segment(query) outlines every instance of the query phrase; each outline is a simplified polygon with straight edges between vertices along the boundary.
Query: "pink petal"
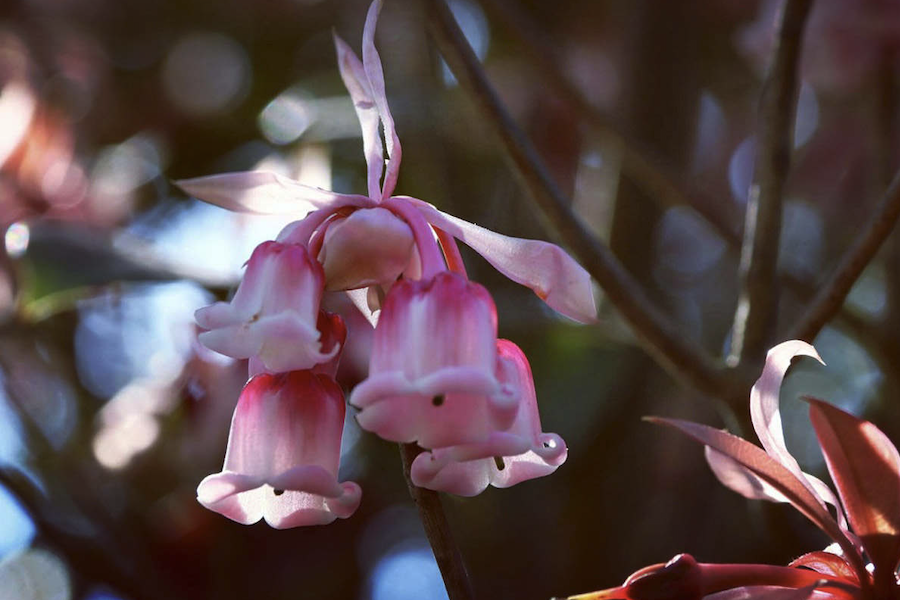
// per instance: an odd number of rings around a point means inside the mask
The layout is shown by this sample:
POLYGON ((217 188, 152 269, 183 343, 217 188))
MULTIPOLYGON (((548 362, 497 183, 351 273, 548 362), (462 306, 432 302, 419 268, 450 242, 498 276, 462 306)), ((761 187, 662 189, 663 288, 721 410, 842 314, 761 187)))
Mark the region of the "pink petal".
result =
POLYGON ((489 485, 504 488, 532 479, 552 474, 566 459, 567 451, 565 443, 559 435, 542 433, 532 376, 529 364, 521 349, 507 340, 498 340, 498 378, 503 385, 511 385, 519 402, 518 410, 513 424, 506 431, 493 431, 485 441, 454 446, 423 453, 416 457, 411 468, 411 479, 416 486, 465 496, 477 495, 489 485))
POLYGON ((420 200, 407 198, 424 214, 429 223, 443 230, 464 243, 480 254, 499 271, 512 280, 531 289, 551 307, 560 313, 579 322, 591 323, 596 321, 596 308, 590 275, 562 249, 548 242, 508 237, 467 222, 440 211, 420 200))
POLYGON ((359 504, 360 488, 352 482, 340 484, 336 481, 344 416, 344 402, 340 387, 329 377, 304 370, 279 375, 261 374, 250 380, 242 392, 233 417, 223 471, 205 478, 198 488, 198 501, 206 507, 238 522, 249 524, 264 518, 273 527, 280 528, 326 523, 349 516, 359 504))
POLYGON ((363 148, 367 166, 368 193, 371 198, 379 201, 382 197, 380 186, 384 163, 384 159, 379 128, 380 122, 379 112, 374 100, 370 83, 362 63, 344 41, 335 34, 334 39, 341 76, 350 95, 362 130, 363 148))
POLYGON ((369 82, 372 95, 383 125, 386 149, 389 158, 382 189, 382 198, 390 197, 396 185, 402 152, 400 143, 397 135, 393 118, 388 105, 386 96, 384 76, 380 57, 374 44, 374 38, 377 21, 382 5, 382 0, 374 0, 369 8, 364 28, 362 46, 363 65, 369 82))
POLYGON ((808 343, 798 340, 792 340, 780 344, 769 350, 762 374, 752 388, 750 395, 750 409, 753 426, 765 450, 799 478, 813 494, 819 498, 821 502, 835 506, 841 527, 846 529, 846 520, 839 502, 831 489, 817 478, 802 471, 796 460, 786 448, 783 432, 779 404, 780 389, 786 372, 795 356, 809 356, 824 364, 815 349, 808 343))
POLYGON ((393 285, 385 299, 374 334, 368 378, 354 389, 349 401, 363 411, 357 418, 361 426, 393 441, 418 441, 423 447, 432 448, 482 441, 493 431, 508 428, 515 416, 515 392, 497 381, 496 309, 487 290, 457 274, 442 272, 431 279, 415 281, 403 280, 393 285))
POLYGON ((894 580, 894 571, 900 559, 900 454, 885 434, 870 422, 860 419, 820 400, 809 399, 811 419, 825 456, 829 472, 837 488, 854 532, 861 538, 863 546, 875 566, 876 574, 887 573, 890 581, 894 580))
POLYGON ((762 479, 782 494, 803 514, 824 531, 846 551, 854 549, 852 544, 819 500, 808 488, 806 483, 780 463, 758 447, 734 435, 703 425, 675 419, 666 419, 654 417, 646 417, 649 421, 671 426, 734 460, 762 479))
POLYGON ((321 352, 320 334, 316 327, 324 280, 324 275, 318 262, 311 258, 303 245, 265 242, 255 249, 250 259, 244 276, 231 302, 217 304, 196 311, 197 324, 211 329, 200 334, 197 338, 210 349, 235 358, 258 358, 267 370, 275 372, 305 369, 332 359, 337 354, 337 347, 326 353, 321 352))
POLYGON ((274 173, 261 171, 228 173, 189 179, 178 180, 174 183, 187 193, 202 200, 232 211, 260 214, 305 214, 317 208, 349 206, 362 207, 374 206, 374 201, 368 197, 351 194, 342 194, 305 185, 274 173))
POLYGON ((393 283, 408 266, 412 259, 413 239, 412 232, 406 223, 384 208, 359 209, 345 218, 330 221, 325 229, 323 246, 317 257, 324 268, 326 291, 337 291, 393 283))
POLYGON ((495 380, 486 376, 482 371, 467 367, 443 368, 439 373, 412 381, 405 378, 402 373, 394 372, 371 376, 356 387, 350 397, 350 403, 362 409, 356 418, 361 427, 391 441, 404 442, 416 441, 424 448, 438 448, 482 441, 494 430, 498 417, 494 412, 489 401, 490 396, 501 393, 495 380))

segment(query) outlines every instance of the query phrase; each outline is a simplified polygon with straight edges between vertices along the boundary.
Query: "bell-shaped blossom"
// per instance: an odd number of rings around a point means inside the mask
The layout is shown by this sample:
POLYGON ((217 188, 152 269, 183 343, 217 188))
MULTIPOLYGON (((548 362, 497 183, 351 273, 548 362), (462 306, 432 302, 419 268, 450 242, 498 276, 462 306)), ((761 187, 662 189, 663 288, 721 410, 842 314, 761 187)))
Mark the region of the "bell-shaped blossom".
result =
MULTIPOLYGON (((347 328, 341 316, 324 310, 320 310, 316 327, 320 334, 321 351, 325 356, 334 355, 329 360, 315 365, 310 370, 315 373, 324 374, 335 379, 337 373, 347 335, 347 328)), ((249 359, 248 370, 248 379, 262 373, 269 373, 276 374, 280 371, 272 371, 266 368, 260 358, 254 356, 249 359)))
POLYGON ((818 399, 809 398, 810 416, 831 477, 837 489, 837 496, 823 483, 802 472, 784 444, 778 400, 781 383, 792 358, 799 355, 819 357, 811 345, 797 340, 786 342, 770 350, 762 376, 752 388, 750 401, 753 424, 762 444, 762 448, 726 432, 703 425, 675 419, 649 419, 676 428, 706 446, 707 458, 717 477, 730 488, 746 496, 790 503, 835 541, 827 549, 802 555, 786 567, 763 565, 701 565, 685 558, 682 570, 659 564, 639 570, 620 587, 571 597, 580 600, 644 600, 688 599, 725 600, 744 598, 775 600, 897 598, 900 594, 896 571, 900 558, 900 452, 879 428, 818 399), (829 505, 836 507, 837 519, 830 513, 829 505))
POLYGON ((515 421, 506 431, 492 431, 486 441, 438 449, 418 454, 411 467, 411 479, 416 486, 465 496, 474 496, 485 490, 488 485, 505 488, 527 480, 552 474, 567 458, 567 448, 561 437, 555 434, 542 432, 535 390, 530 366, 522 350, 508 340, 498 340, 498 378, 500 382, 511 386, 519 397, 519 407, 515 421))
POLYGON ((222 472, 206 477, 197 488, 198 501, 206 507, 242 524, 251 524, 263 519, 277 529, 329 523, 338 518, 347 518, 357 509, 362 492, 355 482, 338 483, 337 478, 345 405, 340 387, 329 376, 308 371, 295 371, 276 375, 262 374, 250 380, 241 393, 233 418, 222 472))
MULTIPOLYGON (((596 311, 590 275, 558 246, 538 240, 526 240, 504 236, 444 213, 422 200, 392 195, 398 180, 402 151, 394 120, 387 102, 383 69, 374 41, 376 25, 382 2, 375 0, 370 6, 364 26, 361 60, 342 39, 334 36, 340 73, 351 97, 362 131, 363 151, 367 166, 368 196, 333 192, 305 185, 271 173, 261 172, 231 173, 177 181, 183 190, 203 200, 232 210, 256 213, 305 214, 315 209, 332 213, 336 218, 324 221, 321 250, 316 256, 325 266, 327 290, 351 290, 369 285, 389 285, 415 258, 415 247, 402 220, 374 208, 388 201, 400 201, 415 207, 431 226, 468 245, 507 277, 533 290, 548 305, 569 318, 586 323, 596 321, 596 311)), ((354 301, 371 321, 375 320, 362 295, 354 294, 354 301)))
POLYGON ((333 358, 340 348, 335 347, 325 354, 321 350, 320 334, 317 327, 324 277, 320 264, 311 258, 303 245, 265 242, 255 249, 249 261, 243 278, 231 302, 219 302, 200 309, 194 314, 198 324, 207 331, 200 334, 199 339, 208 348, 235 358, 258 358, 266 371, 277 372, 306 369, 333 358))
POLYGON ((393 283, 409 266, 413 253, 413 237, 409 226, 386 208, 357 209, 348 216, 334 219, 328 223, 324 231, 318 258, 324 270, 327 291, 346 290, 393 283))
POLYGON ((509 428, 517 414, 518 396, 511 385, 501 383, 496 376, 497 354, 497 317, 493 300, 485 289, 457 274, 444 272, 426 280, 404 280, 394 285, 386 296, 374 335, 368 378, 353 390, 349 402, 361 410, 357 417, 360 426, 386 439, 401 442, 417 442, 428 449, 483 441, 494 431, 509 428))

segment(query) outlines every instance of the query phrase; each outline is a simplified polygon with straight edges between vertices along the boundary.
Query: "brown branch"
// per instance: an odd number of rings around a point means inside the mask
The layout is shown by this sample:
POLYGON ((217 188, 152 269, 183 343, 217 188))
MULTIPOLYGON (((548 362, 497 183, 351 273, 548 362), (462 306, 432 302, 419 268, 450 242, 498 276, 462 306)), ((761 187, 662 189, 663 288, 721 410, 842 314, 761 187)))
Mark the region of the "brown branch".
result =
POLYGON ((571 209, 571 203, 552 179, 534 147, 515 123, 495 93, 477 59, 443 0, 428 0, 429 27, 441 52, 461 86, 476 105, 485 123, 499 139, 521 182, 555 230, 604 290, 608 298, 630 324, 646 350, 676 378, 711 396, 726 396, 731 383, 722 366, 696 345, 650 302, 643 290, 608 249, 585 225, 571 209))
POLYGON ((791 330, 789 337, 811 342, 822 328, 840 308, 853 285, 893 229, 900 214, 900 172, 898 170, 880 203, 878 210, 872 217, 864 230, 844 255, 832 275, 816 296, 801 319, 791 330))
POLYGON ((182 598, 173 594, 172 590, 163 590, 160 580, 137 572, 126 564, 128 554, 123 552, 121 547, 113 549, 104 547, 95 530, 93 537, 80 536, 72 532, 71 525, 60 519, 60 507, 51 503, 23 473, 8 467, 0 467, 0 483, 20 504, 33 521, 39 537, 64 558, 73 570, 93 583, 104 584, 134 600, 156 600, 160 598, 182 598))
POLYGON ((410 474, 411 466, 415 458, 422 450, 415 443, 399 445, 403 466, 403 472, 410 494, 416 505, 439 568, 450 600, 471 600, 475 598, 460 552, 453 539, 449 524, 444 513, 439 494, 434 491, 418 487, 412 482, 410 474))
POLYGON ((567 104, 602 138, 622 152, 622 169, 626 177, 649 196, 667 207, 689 206, 711 225, 724 240, 735 246, 740 244, 741 235, 736 213, 727 215, 723 208, 730 207, 692 187, 651 149, 626 132, 592 102, 566 74, 556 58, 555 46, 546 37, 543 32, 513 0, 480 0, 481 4, 494 19, 502 24, 503 32, 513 38, 546 83, 553 89, 555 96, 567 104))
MULTIPOLYGON (((601 110, 567 77, 556 56, 555 46, 517 3, 510 0, 480 0, 481 4, 493 19, 501 25, 504 33, 512 37, 547 84, 552 87, 557 97, 566 103, 600 136, 619 149, 622 154, 624 174, 650 197, 664 207, 687 206, 702 218, 729 246, 730 250, 740 249, 742 238, 742 225, 736 222, 737 215, 723 209, 726 205, 695 188, 667 166, 664 160, 656 156, 653 151, 625 132, 601 110)), ((816 288, 814 283, 802 280, 787 271, 778 274, 780 284, 794 293, 803 301, 811 301, 816 288)), ((846 314, 842 306, 841 315, 853 320, 854 315, 846 314)))
POLYGON ((755 180, 750 190, 747 206, 740 266, 741 289, 733 324, 730 363, 761 356, 771 339, 776 319, 777 297, 775 284, 782 215, 783 191, 789 170, 798 90, 797 78, 804 26, 813 0, 787 0, 781 14, 777 46, 764 84, 760 101, 758 151, 755 180))

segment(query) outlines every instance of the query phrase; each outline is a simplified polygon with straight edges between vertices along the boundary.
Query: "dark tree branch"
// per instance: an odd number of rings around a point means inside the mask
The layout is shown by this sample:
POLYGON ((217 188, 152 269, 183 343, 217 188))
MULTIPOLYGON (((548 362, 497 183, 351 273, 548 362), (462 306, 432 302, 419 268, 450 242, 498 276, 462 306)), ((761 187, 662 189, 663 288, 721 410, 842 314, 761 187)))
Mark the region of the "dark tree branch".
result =
POLYGON ((725 397, 731 384, 723 367, 696 345, 653 305, 639 285, 623 267, 611 252, 584 224, 571 209, 571 204, 552 179, 535 149, 513 120, 500 101, 453 17, 443 0, 427 0, 429 27, 441 52, 463 89, 476 105, 485 123, 500 140, 521 182, 559 235, 603 288, 608 298, 627 320, 642 342, 645 349, 676 378, 711 396, 725 397))
POLYGON ((418 487, 411 481, 410 470, 415 457, 422 451, 416 444, 399 444, 403 467, 403 472, 410 494, 418 509, 425 531, 441 573, 450 600, 471 600, 475 598, 461 555, 452 537, 451 530, 443 510, 439 494, 434 491, 418 487))
POLYGON ((688 206, 706 220, 730 245, 740 245, 740 233, 736 214, 727 214, 721 209, 728 206, 694 189, 673 169, 650 149, 630 135, 594 104, 571 80, 558 63, 554 46, 546 37, 543 32, 513 0, 479 0, 495 20, 502 24, 504 32, 512 37, 556 95, 581 117, 599 136, 617 148, 622 154, 622 168, 626 176, 648 196, 666 206, 688 206))
POLYGON ((798 323, 792 329, 788 337, 806 340, 811 342, 822 328, 840 308, 853 285, 893 229, 900 214, 900 172, 897 172, 880 203, 878 210, 871 218, 866 228, 842 257, 837 267, 829 279, 816 296, 798 323))
POLYGON ((783 191, 789 170, 798 90, 797 75, 805 23, 813 0, 787 0, 782 12, 775 55, 765 80, 760 101, 758 151, 755 180, 750 190, 747 207, 740 267, 741 289, 732 331, 732 344, 729 362, 734 363, 761 355, 770 342, 774 331, 777 302, 775 284, 782 215, 783 191))

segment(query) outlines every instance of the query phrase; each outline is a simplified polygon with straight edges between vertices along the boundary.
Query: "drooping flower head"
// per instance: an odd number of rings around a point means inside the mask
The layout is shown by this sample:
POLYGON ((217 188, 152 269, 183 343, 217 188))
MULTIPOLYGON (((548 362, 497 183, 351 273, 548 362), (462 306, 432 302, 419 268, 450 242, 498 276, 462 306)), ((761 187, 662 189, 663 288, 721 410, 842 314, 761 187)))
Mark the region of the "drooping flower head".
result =
POLYGON ((338 483, 337 476, 345 408, 343 395, 338 385, 328 376, 307 371, 296 371, 277 375, 262 374, 251 379, 242 392, 234 413, 222 472, 206 477, 197 489, 198 499, 204 506, 240 523, 251 524, 263 519, 270 525, 279 529, 305 525, 326 524, 336 519, 349 517, 357 508, 361 495, 360 487, 354 482, 338 483))
POLYGON ((317 324, 324 280, 322 269, 318 262, 310 258, 306 249, 303 245, 266 242, 256 248, 248 262, 246 272, 231 302, 219 302, 197 311, 196 318, 199 325, 208 331, 199 334, 200 341, 211 349, 235 358, 257 358, 268 371, 276 372, 305 369, 334 358, 339 348, 333 348, 327 353, 322 352, 317 324))
MULTIPOLYGON (((832 479, 837 488, 837 495, 823 482, 803 472, 785 445, 778 402, 781 383, 793 356, 803 355, 820 359, 813 347, 803 341, 789 341, 770 349, 762 375, 751 390, 750 403, 752 422, 763 449, 729 433, 703 425, 674 419, 649 419, 678 429, 706 446, 706 458, 719 481, 748 498, 790 503, 834 540, 834 546, 799 557, 787 567, 760 565, 696 565, 684 571, 691 581, 700 581, 699 595, 683 596, 712 599, 738 598, 799 600, 810 598, 877 600, 900 597, 896 572, 900 559, 900 455, 892 442, 874 425, 820 400, 809 398, 810 416, 832 479), (837 517, 831 515, 828 506, 835 508, 837 517)), ((684 597, 671 592, 686 584, 675 571, 667 572, 666 566, 658 565, 637 572, 621 587, 572 597, 582 600, 620 599, 649 600, 649 596, 637 592, 636 582, 643 581, 655 589, 655 577, 672 593, 652 595, 659 600, 684 597)))
POLYGON ((552 474, 567 458, 567 447, 560 436, 542 431, 530 365, 521 349, 510 341, 500 339, 497 343, 498 354, 497 377, 502 385, 508 385, 520 399, 516 419, 509 428, 493 430, 484 441, 433 450, 419 454, 411 466, 411 480, 418 486, 465 496, 475 496, 490 486, 506 488, 524 481, 552 474))
POLYGON ((374 337, 368 378, 354 389, 349 402, 362 410, 357 418, 361 426, 386 439, 401 442, 417 441, 423 447, 436 448, 484 440, 494 429, 505 429, 514 421, 519 399, 510 386, 502 386, 495 374, 497 361, 496 342, 497 319, 495 306, 487 290, 457 274, 444 272, 428 280, 402 281, 392 287, 384 303, 374 337))
POLYGON ((333 379, 347 332, 340 318, 320 310, 325 291, 345 291, 375 328, 369 375, 352 393, 351 402, 360 409, 359 424, 392 441, 417 442, 427 448, 453 448, 453 461, 482 464, 476 448, 488 448, 498 461, 509 459, 509 469, 478 480, 502 487, 551 472, 566 458, 561 438, 541 434, 531 375, 521 351, 497 342, 497 310, 486 288, 469 281, 455 240, 465 242, 509 278, 534 290, 550 307, 579 322, 593 322, 596 312, 589 275, 565 252, 548 242, 510 238, 442 213, 423 200, 393 194, 398 181, 402 150, 386 97, 384 75, 374 40, 381 0, 374 0, 366 17, 361 61, 341 38, 334 37, 339 68, 360 123, 367 170, 367 195, 332 193, 265 172, 233 173, 177 182, 182 189, 204 200, 233 210, 305 214, 255 250, 234 298, 197 311, 197 322, 206 330, 200 340, 215 351, 248 361, 251 378, 236 408, 223 472, 203 480, 197 494, 202 504, 245 524, 264 518, 276 527, 311 524, 349 515, 360 498, 356 484, 336 484, 343 399, 333 379), (516 441, 501 446, 500 438, 516 441))

